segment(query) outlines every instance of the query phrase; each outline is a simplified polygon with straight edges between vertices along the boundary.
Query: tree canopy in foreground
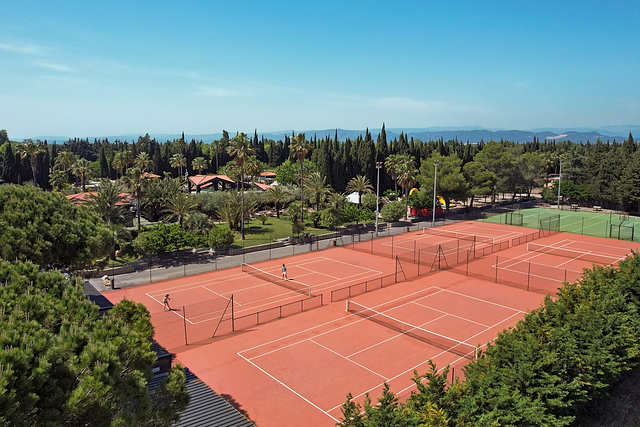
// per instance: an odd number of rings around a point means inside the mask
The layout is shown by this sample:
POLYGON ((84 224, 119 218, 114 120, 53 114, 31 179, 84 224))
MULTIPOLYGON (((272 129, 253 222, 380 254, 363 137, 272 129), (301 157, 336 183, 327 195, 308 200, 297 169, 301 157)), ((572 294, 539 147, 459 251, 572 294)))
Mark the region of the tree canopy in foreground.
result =
POLYGON ((77 270, 91 265, 95 259, 105 256, 111 248, 111 234, 97 215, 84 206, 73 206, 62 194, 46 192, 33 186, 0 185, 0 256, 6 261, 30 261, 45 269, 77 270))
POLYGON ((97 307, 85 298, 79 281, 70 284, 60 272, 43 273, 32 263, 10 263, 0 260, 0 426, 61 426, 65 425, 118 426, 168 426, 178 419, 178 412, 187 406, 189 399, 185 386, 185 374, 179 365, 173 368, 151 398, 146 386, 152 377, 152 367, 156 358, 150 348, 153 329, 147 309, 142 305, 125 300, 114 307, 107 316, 99 317, 97 307))

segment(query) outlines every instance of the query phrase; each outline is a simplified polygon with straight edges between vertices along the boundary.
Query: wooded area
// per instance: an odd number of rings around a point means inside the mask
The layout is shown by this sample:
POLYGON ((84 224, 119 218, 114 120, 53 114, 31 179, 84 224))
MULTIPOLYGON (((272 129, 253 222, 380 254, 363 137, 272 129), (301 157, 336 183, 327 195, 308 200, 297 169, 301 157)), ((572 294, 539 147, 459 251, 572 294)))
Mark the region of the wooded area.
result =
MULTIPOLYGON (((537 139, 523 144, 511 141, 492 141, 473 144, 455 140, 422 141, 401 135, 387 142, 384 126, 375 140, 369 131, 354 140, 339 141, 336 133, 334 138, 301 137, 309 144, 303 155, 304 162, 296 162, 300 156, 291 149, 297 135, 277 141, 259 138, 257 131, 246 141, 251 152, 242 166, 250 180, 264 170, 276 170, 280 184, 300 184, 298 176, 301 163, 306 177, 316 172, 326 185, 339 193, 344 192, 353 178, 363 176, 370 185, 376 183, 376 161, 385 163, 380 176, 380 193, 405 185, 412 187, 417 184, 428 189, 433 179, 433 160, 441 159, 438 174, 438 193, 447 201, 494 195, 499 193, 526 194, 544 185, 550 175, 559 173, 561 162, 563 183, 561 191, 565 200, 613 208, 621 206, 625 211, 637 211, 640 198, 640 156, 631 133, 625 141, 596 141, 583 144, 566 141, 541 141, 537 139)), ((225 174, 236 181, 240 180, 240 170, 229 147, 233 140, 225 130, 222 138, 209 144, 193 140, 186 142, 183 137, 172 141, 159 142, 145 135, 132 142, 79 139, 72 139, 60 144, 49 144, 45 141, 10 142, 6 130, 0 135, 1 177, 7 184, 33 181, 44 188, 62 189, 74 180, 83 187, 88 178, 118 178, 134 167, 161 175, 167 173, 174 177, 183 177, 185 172, 192 176, 198 173, 216 173, 225 174)))

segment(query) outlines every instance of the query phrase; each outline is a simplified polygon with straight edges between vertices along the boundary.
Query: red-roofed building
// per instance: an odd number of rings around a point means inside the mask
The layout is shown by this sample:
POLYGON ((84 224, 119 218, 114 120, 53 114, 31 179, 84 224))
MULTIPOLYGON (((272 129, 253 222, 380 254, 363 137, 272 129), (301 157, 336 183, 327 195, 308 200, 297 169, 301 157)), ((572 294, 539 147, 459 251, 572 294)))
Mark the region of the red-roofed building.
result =
POLYGON ((162 178, 159 175, 147 172, 143 172, 145 173, 141 174, 141 178, 162 178))
MULTIPOLYGON (((86 192, 82 193, 78 193, 65 196, 71 203, 77 206, 78 205, 89 202, 91 196, 94 196, 98 193, 94 192, 86 192)), ((119 206, 128 206, 130 203, 130 195, 126 193, 120 193, 120 197, 124 197, 124 201, 117 204, 119 206)))
MULTIPOLYGON (((197 175, 193 176, 188 176, 191 183, 195 188, 197 193, 204 188, 213 187, 214 192, 220 189, 224 191, 224 190, 235 187, 238 183, 225 175, 197 175)), ((245 184, 245 188, 248 186, 245 184)))
POLYGON ((254 182, 253 185, 263 191, 267 191, 273 188, 273 186, 259 182, 254 182))

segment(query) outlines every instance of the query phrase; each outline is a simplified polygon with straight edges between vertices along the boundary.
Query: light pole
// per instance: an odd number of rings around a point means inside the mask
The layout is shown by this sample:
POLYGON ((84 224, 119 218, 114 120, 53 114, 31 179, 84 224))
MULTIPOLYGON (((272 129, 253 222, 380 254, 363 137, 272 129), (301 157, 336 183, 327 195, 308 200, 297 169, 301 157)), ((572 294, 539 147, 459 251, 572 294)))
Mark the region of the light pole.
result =
POLYGON ((433 202, 432 223, 432 227, 436 226, 435 225, 435 218, 436 198, 436 192, 437 172, 437 168, 439 161, 440 160, 435 160, 434 163, 434 181, 433 198, 433 202))
POLYGON ((379 206, 379 180, 380 170, 383 166, 383 162, 376 162, 377 176, 376 197, 376 217, 375 228, 376 236, 378 236, 378 228, 379 206))
POLYGON ((560 161, 559 170, 558 189, 557 202, 557 206, 558 210, 560 210, 560 206, 561 188, 561 182, 562 160, 562 156, 559 156, 559 163, 560 161))

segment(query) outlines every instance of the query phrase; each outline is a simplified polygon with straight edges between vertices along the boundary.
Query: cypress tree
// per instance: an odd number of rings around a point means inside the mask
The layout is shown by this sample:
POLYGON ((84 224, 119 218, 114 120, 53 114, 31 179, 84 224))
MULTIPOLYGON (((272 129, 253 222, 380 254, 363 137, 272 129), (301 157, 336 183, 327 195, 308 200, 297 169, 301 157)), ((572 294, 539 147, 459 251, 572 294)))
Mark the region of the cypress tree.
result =
POLYGON ((106 157, 105 148, 104 150, 104 145, 103 143, 100 149, 99 159, 100 173, 100 177, 109 177, 110 175, 109 166, 106 157))
POLYGON ((17 183, 17 166, 16 161, 11 142, 6 142, 6 147, 2 165, 2 178, 5 183, 17 183))

